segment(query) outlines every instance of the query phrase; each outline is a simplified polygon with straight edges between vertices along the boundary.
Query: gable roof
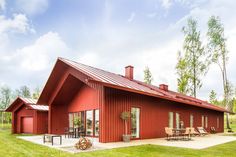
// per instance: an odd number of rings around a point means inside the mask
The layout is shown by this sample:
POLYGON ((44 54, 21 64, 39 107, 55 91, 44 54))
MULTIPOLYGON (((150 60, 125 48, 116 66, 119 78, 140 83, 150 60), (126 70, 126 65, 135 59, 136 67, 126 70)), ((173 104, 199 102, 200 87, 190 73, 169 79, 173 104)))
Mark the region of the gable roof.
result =
POLYGON ((46 92, 50 85, 52 76, 54 70, 59 70, 55 67, 57 67, 61 66, 61 62, 62 63, 67 66, 72 68, 81 73, 82 73, 88 77, 87 82, 96 83, 102 84, 103 86, 118 89, 127 91, 144 95, 152 96, 155 97, 180 103, 199 107, 222 112, 230 112, 225 109, 215 105, 211 104, 206 101, 201 100, 190 96, 185 95, 172 91, 168 90, 168 91, 161 89, 158 87, 153 85, 149 85, 143 82, 136 80, 131 80, 121 75, 110 72, 90 66, 73 61, 63 58, 58 58, 58 59, 50 76, 48 81, 45 86, 42 92, 38 101, 38 103, 45 103, 44 98, 45 95, 47 95, 46 92))
POLYGON ((15 109, 21 107, 18 105, 22 105, 25 104, 29 109, 43 111, 48 111, 48 106, 44 105, 36 105, 37 100, 36 99, 26 98, 21 97, 17 97, 5 111, 7 112, 11 112, 15 110, 15 109))
POLYGON ((163 90, 158 87, 153 85, 149 85, 143 82, 136 80, 131 80, 121 75, 102 70, 97 68, 86 65, 73 61, 63 58, 58 58, 58 59, 71 67, 83 73, 91 78, 87 81, 102 83, 105 86, 125 90, 136 93, 157 97, 164 99, 182 103, 186 104, 200 107, 223 112, 229 112, 229 111, 221 107, 214 105, 202 100, 189 96, 183 94, 168 90, 168 91, 163 90))

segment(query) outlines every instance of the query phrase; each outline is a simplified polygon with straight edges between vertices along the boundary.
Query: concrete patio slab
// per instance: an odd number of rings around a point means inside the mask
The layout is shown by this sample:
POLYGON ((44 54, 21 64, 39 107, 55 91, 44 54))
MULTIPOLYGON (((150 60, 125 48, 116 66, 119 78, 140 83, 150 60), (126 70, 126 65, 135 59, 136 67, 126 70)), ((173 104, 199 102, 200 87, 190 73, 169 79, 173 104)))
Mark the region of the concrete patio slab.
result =
POLYGON ((234 141, 236 140, 236 136, 225 136, 222 134, 216 134, 212 135, 209 135, 201 137, 193 137, 192 140, 188 141, 168 141, 164 138, 149 139, 141 140, 134 140, 130 142, 121 142, 103 143, 99 143, 97 138, 90 138, 93 143, 93 146, 89 149, 85 151, 79 150, 77 150, 74 146, 78 139, 70 138, 70 139, 62 137, 62 145, 59 144, 59 138, 54 140, 55 144, 53 146, 49 143, 43 143, 43 139, 42 135, 40 136, 18 136, 18 138, 38 144, 65 151, 72 153, 76 153, 83 152, 101 150, 117 148, 133 146, 145 145, 148 144, 166 146, 195 149, 203 149, 217 145, 229 142, 234 141))

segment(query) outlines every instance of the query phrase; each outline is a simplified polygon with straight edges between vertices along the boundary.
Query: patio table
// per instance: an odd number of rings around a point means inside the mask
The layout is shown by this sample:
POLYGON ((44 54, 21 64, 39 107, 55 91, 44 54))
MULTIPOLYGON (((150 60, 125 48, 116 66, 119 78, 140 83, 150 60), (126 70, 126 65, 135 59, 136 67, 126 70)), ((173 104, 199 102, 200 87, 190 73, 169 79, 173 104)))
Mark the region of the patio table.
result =
POLYGON ((179 140, 184 138, 182 136, 186 129, 184 128, 173 128, 173 132, 175 137, 176 137, 176 140, 179 140))
POLYGON ((50 141, 52 145, 54 144, 53 140, 54 141, 53 139, 59 137, 60 139, 60 146, 62 143, 62 136, 61 135, 51 134, 44 134, 43 139, 44 144, 46 141, 46 137, 47 137, 51 139, 51 141, 50 141))

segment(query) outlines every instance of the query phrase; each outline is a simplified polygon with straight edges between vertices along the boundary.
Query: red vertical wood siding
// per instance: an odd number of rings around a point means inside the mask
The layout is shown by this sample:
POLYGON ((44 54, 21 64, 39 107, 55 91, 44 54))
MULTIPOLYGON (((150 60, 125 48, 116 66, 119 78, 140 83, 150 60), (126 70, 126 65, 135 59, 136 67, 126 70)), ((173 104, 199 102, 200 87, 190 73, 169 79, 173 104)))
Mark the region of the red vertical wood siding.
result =
POLYGON ((68 104, 68 112, 75 112, 88 110, 97 109, 99 108, 98 103, 98 95, 95 93, 98 92, 94 89, 90 87, 85 84, 83 84, 79 91, 78 91, 76 95, 70 104, 68 104))
POLYGON ((48 132, 48 112, 42 111, 37 111, 37 134, 43 134, 48 132))
MULTIPOLYGON (((122 141, 122 135, 124 132, 124 122, 120 118, 120 113, 123 111, 130 111, 131 107, 140 107, 140 138, 142 139, 162 137, 166 136, 163 128, 168 126, 168 112, 176 112, 180 113, 180 120, 184 121, 184 126, 187 127, 189 126, 190 114, 194 114, 194 127, 201 126, 201 116, 203 115, 208 116, 208 125, 207 132, 212 125, 217 129, 216 125, 217 117, 221 118, 220 119, 220 128, 216 130, 219 132, 223 132, 224 127, 223 124, 223 113, 206 109, 196 107, 188 105, 167 101, 156 98, 123 91, 109 88, 105 88, 105 105, 102 110, 104 115, 105 122, 105 126, 100 126, 105 129, 106 134, 102 142, 122 141)), ((130 129, 130 120, 129 122, 129 131, 130 129)))

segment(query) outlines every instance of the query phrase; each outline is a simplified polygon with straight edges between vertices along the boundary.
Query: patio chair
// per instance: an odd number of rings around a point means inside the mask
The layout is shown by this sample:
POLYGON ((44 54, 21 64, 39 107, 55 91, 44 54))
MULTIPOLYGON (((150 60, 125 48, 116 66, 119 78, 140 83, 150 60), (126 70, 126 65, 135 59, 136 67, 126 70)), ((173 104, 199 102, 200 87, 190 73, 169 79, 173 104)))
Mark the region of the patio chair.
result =
POLYGON ((167 140, 171 140, 172 136, 173 138, 174 136, 172 128, 165 127, 165 132, 167 136, 167 140))
POLYGON ((197 129, 200 134, 201 135, 205 136, 206 135, 209 133, 202 127, 197 127, 197 129))
POLYGON ((190 127, 190 135, 193 136, 200 136, 200 133, 195 130, 196 129, 192 127, 191 129, 190 127))
POLYGON ((73 137, 75 132, 74 133, 74 128, 70 127, 68 128, 67 126, 64 131, 65 139, 67 135, 68 138, 73 137))
POLYGON ((190 127, 186 127, 184 134, 183 132, 182 134, 184 141, 186 136, 187 138, 185 139, 189 140, 191 139, 191 137, 190 132, 191 134, 190 129, 190 127))
POLYGON ((215 134, 216 132, 216 131, 215 127, 210 127, 210 132, 211 134, 215 134))

